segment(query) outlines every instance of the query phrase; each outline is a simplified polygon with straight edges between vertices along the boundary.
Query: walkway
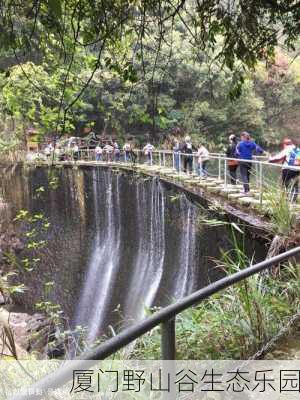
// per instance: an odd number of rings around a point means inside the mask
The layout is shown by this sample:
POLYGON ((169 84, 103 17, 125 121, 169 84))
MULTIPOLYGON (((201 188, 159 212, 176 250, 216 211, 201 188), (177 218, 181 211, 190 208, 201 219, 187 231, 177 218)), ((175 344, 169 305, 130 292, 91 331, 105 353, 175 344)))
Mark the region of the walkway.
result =
MULTIPOLYGON (((255 211, 261 215, 267 215, 272 213, 274 207, 280 206, 280 187, 281 165, 268 163, 264 157, 256 157, 252 161, 250 192, 245 195, 240 179, 235 186, 230 183, 230 178, 228 170, 228 162, 230 159, 221 154, 214 153, 210 153, 208 167, 208 174, 207 178, 201 178, 198 174, 198 158, 194 153, 193 157, 192 170, 189 174, 183 171, 183 159, 185 155, 179 153, 175 154, 171 151, 154 151, 151 157, 147 157, 140 151, 135 151, 137 155, 136 163, 120 161, 110 161, 107 155, 107 161, 95 161, 95 156, 93 151, 80 151, 79 160, 72 162, 72 164, 93 165, 101 165, 110 166, 116 168, 123 168, 136 171, 150 175, 158 175, 163 179, 183 186, 188 189, 201 189, 201 194, 206 195, 210 200, 219 198, 222 203, 225 199, 228 203, 243 209, 250 209, 255 211), (176 161, 174 157, 178 157, 176 161)), ((296 214, 300 214, 300 195, 298 195, 298 204, 290 204, 291 211, 296 214)), ((291 169, 300 171, 300 167, 291 167, 291 169)), ((59 164, 69 164, 70 162, 59 162, 59 164)))

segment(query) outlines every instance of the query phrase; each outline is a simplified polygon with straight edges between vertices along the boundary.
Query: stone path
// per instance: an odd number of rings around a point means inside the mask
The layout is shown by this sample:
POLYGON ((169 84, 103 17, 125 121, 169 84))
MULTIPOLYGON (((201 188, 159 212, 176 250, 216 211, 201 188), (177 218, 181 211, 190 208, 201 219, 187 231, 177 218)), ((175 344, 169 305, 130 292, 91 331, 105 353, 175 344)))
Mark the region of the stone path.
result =
MULTIPOLYGON (((251 190, 248 194, 243 193, 243 184, 232 185, 224 182, 224 180, 216 177, 209 177, 205 179, 200 178, 196 173, 188 174, 181 172, 180 174, 172 168, 159 165, 136 164, 121 162, 107 162, 85 161, 81 160, 76 162, 66 161, 55 162, 55 164, 62 165, 102 166, 144 173, 152 176, 157 175, 164 179, 174 183, 179 184, 188 190, 200 188, 203 195, 207 194, 207 200, 219 200, 219 203, 226 205, 237 210, 241 210, 243 217, 252 218, 264 216, 272 214, 272 210, 274 207, 274 200, 276 203, 276 198, 271 200, 266 192, 260 199, 260 194, 254 183, 250 184, 251 190)), ((300 220, 300 196, 298 196, 298 203, 294 204, 290 203, 291 210, 293 210, 298 220, 300 220)))
MULTIPOLYGON (((270 200, 267 199, 267 194, 263 194, 262 199, 260 199, 260 193, 256 188, 252 189, 248 194, 243 193, 243 186, 240 184, 235 185, 227 184, 222 179, 210 177, 206 179, 201 179, 198 175, 194 174, 189 175, 184 173, 178 174, 174 169, 163 167, 156 165, 150 166, 141 164, 137 164, 131 169, 133 169, 143 172, 158 173, 159 175, 167 177, 180 182, 189 186, 195 186, 200 188, 209 193, 215 194, 227 199, 229 202, 245 207, 256 210, 262 210, 266 212, 271 212, 270 205, 271 207, 270 200)), ((300 195, 297 204, 291 204, 292 209, 298 214, 300 214, 300 195)), ((110 163, 116 166, 128 167, 128 164, 122 163, 110 163)))

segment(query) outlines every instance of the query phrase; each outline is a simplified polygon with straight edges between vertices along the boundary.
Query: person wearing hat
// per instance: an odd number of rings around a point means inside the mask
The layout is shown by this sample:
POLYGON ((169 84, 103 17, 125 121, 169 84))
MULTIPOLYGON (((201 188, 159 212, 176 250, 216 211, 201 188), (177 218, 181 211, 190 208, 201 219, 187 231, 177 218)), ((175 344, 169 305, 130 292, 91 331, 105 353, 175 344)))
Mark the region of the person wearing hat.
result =
POLYGON ((232 185, 236 185, 237 179, 237 174, 238 162, 237 157, 238 159, 237 150, 237 140, 235 135, 231 134, 229 137, 229 144, 226 151, 226 157, 231 159, 232 160, 228 160, 228 167, 231 183, 232 185))
POLYGON ((291 139, 285 138, 282 143, 282 150, 277 154, 269 158, 269 162, 274 163, 282 163, 282 175, 281 177, 282 185, 286 190, 291 189, 291 200, 296 203, 299 188, 298 187, 298 179, 300 172, 289 168, 293 166, 292 159, 293 154, 297 151, 300 152, 300 149, 297 148, 291 139))

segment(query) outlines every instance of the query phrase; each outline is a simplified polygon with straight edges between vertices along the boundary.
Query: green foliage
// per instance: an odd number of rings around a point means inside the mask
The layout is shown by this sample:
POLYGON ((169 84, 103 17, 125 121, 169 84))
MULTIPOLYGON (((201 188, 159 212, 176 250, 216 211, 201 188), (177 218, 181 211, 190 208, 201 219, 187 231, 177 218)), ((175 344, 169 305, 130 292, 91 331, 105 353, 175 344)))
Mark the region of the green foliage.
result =
MULTIPOLYGON (((300 286, 299 265, 286 265, 280 269, 280 274, 276 278, 270 275, 256 275, 213 296, 196 307, 190 308, 178 316, 176 321, 177 359, 244 359, 254 354, 265 343, 275 335, 282 326, 283 328, 291 315, 299 311, 300 286)), ((160 340, 159 327, 139 339, 131 357, 136 358, 152 359, 160 357, 160 340)), ((224 253, 222 265, 227 274, 238 271, 249 265, 250 260, 245 257, 242 251, 224 253)))
POLYGON ((298 212, 293 208, 293 204, 290 200, 287 192, 282 188, 278 189, 278 188, 271 185, 268 185, 264 193, 264 197, 267 202, 267 204, 264 208, 270 217, 271 222, 271 226, 273 230, 274 234, 279 235, 283 238, 287 238, 291 237, 294 232, 296 228, 297 222, 297 216, 298 212))
POLYGON ((165 134, 178 127, 182 134, 191 133, 195 140, 204 135, 206 142, 221 146, 228 132, 247 129, 263 137, 266 142, 278 141, 286 131, 293 132, 297 127, 299 108, 299 67, 285 68, 295 55, 286 58, 275 50, 283 42, 292 53, 297 47, 296 26, 299 6, 284 1, 272 2, 249 1, 221 3, 216 0, 201 3, 201 7, 197 6, 197 2, 176 0, 168 1, 95 1, 82 4, 75 1, 53 0, 34 3, 13 1, 1 6, 0 21, 3 28, 0 33, 1 55, 4 66, 1 73, 2 93, 0 108, 4 120, 11 118, 14 123, 13 134, 23 140, 24 128, 34 126, 41 136, 71 134, 84 122, 96 121, 96 130, 119 136, 129 133, 139 136, 153 135, 155 140, 162 140, 165 134), (287 122, 291 114, 292 121, 287 122))

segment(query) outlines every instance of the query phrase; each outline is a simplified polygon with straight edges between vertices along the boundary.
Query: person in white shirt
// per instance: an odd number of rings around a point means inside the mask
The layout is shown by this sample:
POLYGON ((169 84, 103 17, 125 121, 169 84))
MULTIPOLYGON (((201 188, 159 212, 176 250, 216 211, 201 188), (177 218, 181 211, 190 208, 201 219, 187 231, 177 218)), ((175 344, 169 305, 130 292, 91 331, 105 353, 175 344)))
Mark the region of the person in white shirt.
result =
POLYGON ((48 143, 44 150, 45 155, 48 157, 50 157, 50 156, 53 151, 53 147, 52 143, 48 143))
POLYGON ((75 142, 72 148, 73 156, 73 160, 75 160, 75 161, 79 159, 79 147, 77 143, 75 142))
POLYGON ((101 161, 103 152, 103 150, 99 143, 98 143, 95 149, 95 160, 97 161, 101 161))
POLYGON ((146 156, 147 156, 148 164, 152 164, 152 155, 154 148, 154 146, 148 142, 146 145, 145 147, 144 145, 143 151, 146 156))
POLYGON ((198 173, 201 178, 207 178, 208 173, 207 172, 207 165, 209 161, 209 152, 206 147, 202 144, 200 144, 198 148, 197 154, 198 158, 198 173))
POLYGON ((114 147, 110 144, 106 144, 103 149, 105 153, 106 155, 107 153, 107 161, 113 161, 113 159, 114 147))
POLYGON ((128 142, 126 142, 123 147, 124 153, 124 161, 127 162, 131 161, 131 144, 128 142))

